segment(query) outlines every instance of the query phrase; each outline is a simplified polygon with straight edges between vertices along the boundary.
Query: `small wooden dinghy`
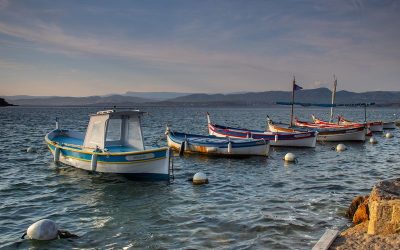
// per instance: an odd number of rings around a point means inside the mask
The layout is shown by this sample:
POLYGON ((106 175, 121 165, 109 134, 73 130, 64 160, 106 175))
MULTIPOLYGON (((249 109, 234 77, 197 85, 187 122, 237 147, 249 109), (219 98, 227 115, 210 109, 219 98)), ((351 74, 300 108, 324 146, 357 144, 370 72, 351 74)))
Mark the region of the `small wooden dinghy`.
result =
POLYGON ((57 123, 56 129, 47 134, 45 138, 47 145, 54 157, 54 161, 82 169, 96 172, 124 174, 134 178, 159 179, 168 179, 170 171, 169 165, 170 161, 170 151, 168 147, 156 148, 144 146, 141 124, 141 118, 144 113, 136 110, 122 111, 107 110, 98 112, 90 116, 90 120, 85 134, 78 132, 59 128, 57 123))
MULTIPOLYGON (((269 123, 269 131, 284 132, 307 131, 317 131, 318 133, 317 137, 317 141, 365 141, 365 127, 337 127, 337 128, 329 126, 318 126, 314 124, 307 126, 309 124, 306 122, 301 122, 303 126, 296 126, 292 128, 288 128, 282 127, 272 123, 269 123)), ((297 120, 295 125, 299 124, 297 120)))
POLYGON ((317 132, 313 131, 307 132, 299 132, 295 131, 289 132, 276 132, 264 131, 252 130, 237 128, 228 127, 211 123, 210 116, 207 112, 209 134, 214 135, 218 137, 241 138, 241 139, 245 138, 262 139, 269 141, 271 146, 299 147, 316 147, 317 132))
POLYGON ((166 133, 168 146, 182 153, 196 153, 210 155, 235 156, 269 156, 269 142, 265 140, 245 139, 240 139, 220 138, 213 136, 208 136, 189 134, 181 133, 172 131, 167 127, 166 133))

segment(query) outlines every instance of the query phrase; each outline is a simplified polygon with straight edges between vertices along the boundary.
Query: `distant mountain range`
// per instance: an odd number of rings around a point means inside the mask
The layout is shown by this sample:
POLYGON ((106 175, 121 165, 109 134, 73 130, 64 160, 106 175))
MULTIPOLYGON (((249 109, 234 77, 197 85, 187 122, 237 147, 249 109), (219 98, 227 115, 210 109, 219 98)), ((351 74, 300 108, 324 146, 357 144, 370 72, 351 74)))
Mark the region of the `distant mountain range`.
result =
MULTIPOLYGON (((170 92, 128 92, 122 95, 88 96, 90 97, 59 97, 55 96, 47 97, 19 96, 4 97, 11 103, 19 105, 42 106, 78 106, 109 105, 126 106, 138 104, 158 106, 159 105, 180 105, 217 106, 261 106, 272 105, 279 101, 287 102, 291 101, 291 91, 267 91, 265 92, 255 92, 224 94, 197 94, 170 92)), ((342 90, 336 93, 336 104, 374 102, 378 105, 400 105, 400 91, 375 91, 360 93, 351 92, 342 90)), ((295 101, 307 103, 330 103, 332 92, 326 88, 319 88, 315 89, 307 89, 295 92, 295 101)))

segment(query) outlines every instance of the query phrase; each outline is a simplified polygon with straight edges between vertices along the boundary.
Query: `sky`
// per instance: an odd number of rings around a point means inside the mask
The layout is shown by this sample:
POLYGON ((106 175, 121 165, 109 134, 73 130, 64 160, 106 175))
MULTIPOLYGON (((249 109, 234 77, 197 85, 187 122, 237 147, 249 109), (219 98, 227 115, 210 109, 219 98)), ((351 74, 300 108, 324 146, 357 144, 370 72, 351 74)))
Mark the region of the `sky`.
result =
POLYGON ((338 89, 360 92, 379 90, 400 91, 400 1, 394 0, 346 0, 327 1, 315 0, 226 0, 177 0, 133 0, 77 0, 0 0, 0 96, 25 95, 91 96, 130 91, 139 92, 161 92, 220 93, 280 90, 290 90, 293 76, 295 76, 298 84, 304 88, 331 87, 334 74, 338 79, 338 89))

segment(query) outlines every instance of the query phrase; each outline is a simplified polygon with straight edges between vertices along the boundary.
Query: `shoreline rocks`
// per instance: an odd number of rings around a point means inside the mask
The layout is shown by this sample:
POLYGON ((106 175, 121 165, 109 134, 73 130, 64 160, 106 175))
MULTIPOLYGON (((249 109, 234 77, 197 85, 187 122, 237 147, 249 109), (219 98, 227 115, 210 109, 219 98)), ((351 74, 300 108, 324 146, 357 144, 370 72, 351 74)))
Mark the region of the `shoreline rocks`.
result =
POLYGON ((332 245, 330 249, 400 249, 400 178, 390 179, 379 182, 374 186, 369 196, 358 196, 354 198, 345 215, 352 219, 354 226, 342 232, 332 245))

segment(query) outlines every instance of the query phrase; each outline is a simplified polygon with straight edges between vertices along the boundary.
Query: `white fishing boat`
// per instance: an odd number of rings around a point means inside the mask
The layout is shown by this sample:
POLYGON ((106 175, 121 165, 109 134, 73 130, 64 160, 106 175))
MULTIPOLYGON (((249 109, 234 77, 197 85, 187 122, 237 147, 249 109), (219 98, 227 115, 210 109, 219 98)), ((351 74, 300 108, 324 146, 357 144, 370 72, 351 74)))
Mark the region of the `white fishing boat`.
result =
POLYGON ((270 131, 279 132, 285 132, 308 131, 318 131, 317 140, 318 141, 365 141, 365 127, 345 127, 339 128, 318 126, 314 124, 308 124, 305 122, 299 122, 297 119, 295 123, 297 125, 290 128, 283 127, 272 123, 268 124, 270 131), (303 126, 297 126, 301 124, 303 126))
POLYGON ((192 153, 209 155, 230 156, 269 156, 269 142, 265 140, 245 139, 239 139, 221 138, 213 136, 209 136, 189 134, 171 131, 168 127, 166 133, 168 146, 180 152, 180 154, 187 153, 192 153))
POLYGON ((168 147, 157 148, 145 146, 144 144, 141 123, 141 118, 144 113, 137 110, 121 111, 108 110, 106 111, 101 111, 91 115, 87 129, 86 134, 75 131, 60 129, 57 122, 56 129, 47 134, 45 138, 47 145, 54 157, 54 161, 82 169, 95 172, 123 174, 134 178, 157 179, 168 179, 170 172, 170 151, 168 147))

